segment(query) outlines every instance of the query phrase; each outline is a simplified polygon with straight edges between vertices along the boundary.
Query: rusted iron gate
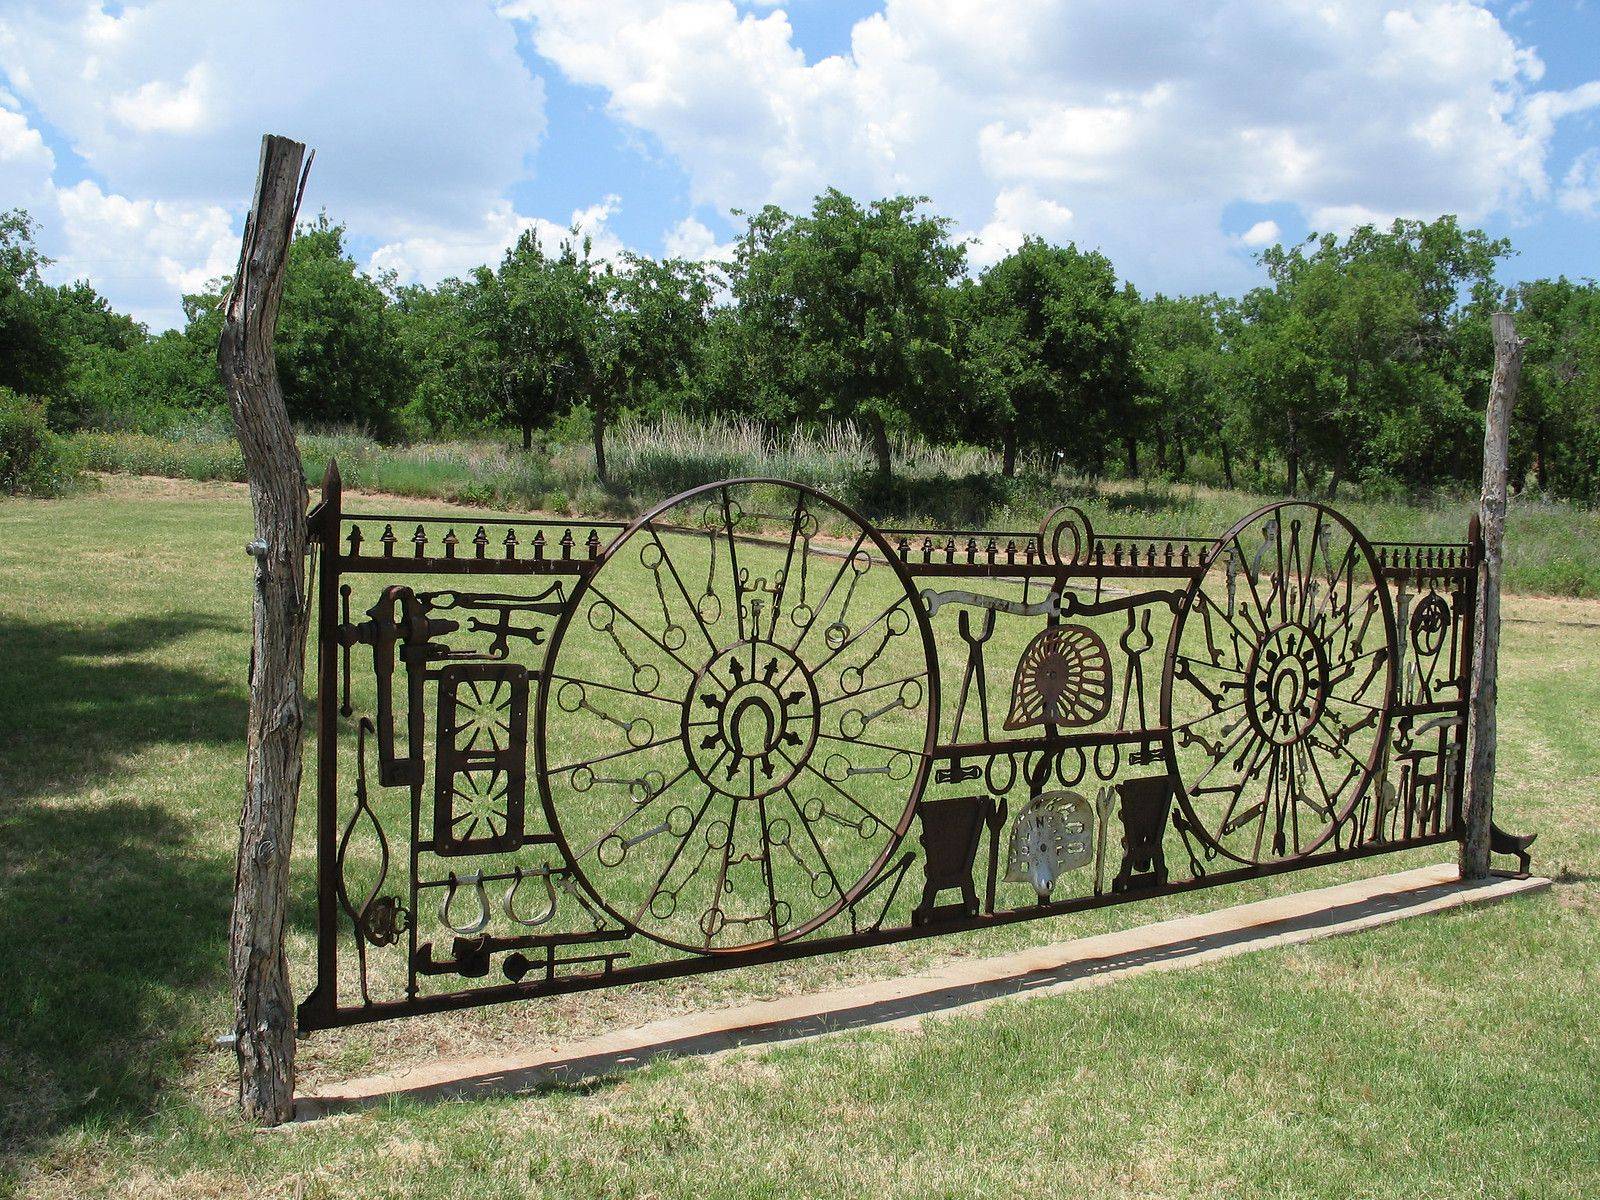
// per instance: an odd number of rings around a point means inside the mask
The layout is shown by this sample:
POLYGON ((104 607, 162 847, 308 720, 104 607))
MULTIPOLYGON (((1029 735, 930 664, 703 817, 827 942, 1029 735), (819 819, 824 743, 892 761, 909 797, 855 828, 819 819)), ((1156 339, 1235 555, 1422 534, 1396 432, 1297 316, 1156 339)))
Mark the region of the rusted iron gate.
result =
POLYGON ((1475 588, 1475 536, 1450 544, 1372 543, 1332 508, 1306 501, 1267 505, 1214 540, 1097 534, 1082 511, 1062 506, 1036 531, 877 530, 845 506, 805 486, 770 480, 732 480, 679 495, 632 524, 345 513, 333 467, 311 521, 318 557, 317 984, 298 1012, 304 1030, 684 975, 1031 919, 1452 840, 1458 836, 1475 588))

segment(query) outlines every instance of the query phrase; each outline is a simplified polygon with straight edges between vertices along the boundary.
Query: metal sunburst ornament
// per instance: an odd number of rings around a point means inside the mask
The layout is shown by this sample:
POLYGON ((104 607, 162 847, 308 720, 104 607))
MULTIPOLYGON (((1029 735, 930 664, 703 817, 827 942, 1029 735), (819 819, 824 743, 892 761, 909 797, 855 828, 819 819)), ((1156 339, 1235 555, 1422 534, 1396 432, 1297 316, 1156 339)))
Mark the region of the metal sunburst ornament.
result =
POLYGON ((1010 730, 1043 725, 1076 727, 1094 724, 1109 712, 1112 695, 1110 659, 1104 641, 1087 626, 1073 624, 1046 628, 1032 640, 1020 658, 1014 680, 1012 707, 1003 728, 1010 730))

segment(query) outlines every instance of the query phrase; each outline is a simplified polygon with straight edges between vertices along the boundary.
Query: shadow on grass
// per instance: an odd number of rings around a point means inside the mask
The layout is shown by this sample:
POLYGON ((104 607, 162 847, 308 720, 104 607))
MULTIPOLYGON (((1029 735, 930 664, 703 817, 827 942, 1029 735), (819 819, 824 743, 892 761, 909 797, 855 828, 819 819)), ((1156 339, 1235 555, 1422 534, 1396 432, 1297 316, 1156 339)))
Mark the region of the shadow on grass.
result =
POLYGON ((937 528, 980 528, 988 525, 995 515, 1016 498, 1018 481, 994 474, 973 474, 951 478, 909 478, 893 475, 887 482, 869 474, 852 476, 840 498, 851 504, 874 523, 887 524, 911 520, 928 523, 937 528))
POLYGON ((197 671, 152 663, 137 656, 212 625, 202 618, 176 616, 92 626, 0 618, 0 917, 0 1140, 9 1152, 71 1123, 113 1124, 142 1115, 198 1043, 207 1006, 223 985, 232 870, 232 846, 215 836, 220 808, 213 779, 165 771, 160 778, 171 790, 158 797, 99 794, 128 772, 130 757, 157 743, 243 745, 246 709, 243 693, 197 671))

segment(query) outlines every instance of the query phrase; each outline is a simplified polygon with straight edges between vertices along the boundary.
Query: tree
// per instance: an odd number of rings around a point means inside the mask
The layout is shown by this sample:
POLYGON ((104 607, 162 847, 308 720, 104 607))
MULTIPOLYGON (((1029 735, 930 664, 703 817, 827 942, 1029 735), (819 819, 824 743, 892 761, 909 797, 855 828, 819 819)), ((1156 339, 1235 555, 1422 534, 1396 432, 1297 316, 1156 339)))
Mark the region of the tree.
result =
POLYGON ((1331 434, 1326 416, 1337 399, 1337 383, 1317 353, 1309 323, 1274 289, 1260 288, 1251 292, 1229 315, 1225 335, 1236 356, 1233 393, 1244 428, 1253 444, 1281 454, 1286 468, 1286 489, 1290 495, 1298 495, 1303 463, 1323 452, 1331 434))
POLYGON ((1029 236, 1020 247, 984 272, 967 305, 973 322, 972 351, 980 363, 980 389, 987 394, 999 433, 1005 474, 1013 473, 1019 444, 1062 453, 1076 464, 1098 471, 1103 445, 1121 441, 1128 453, 1130 473, 1137 470, 1136 446, 1140 431, 1135 345, 1139 308, 1136 296, 1118 287, 1113 265, 1101 254, 1053 245, 1029 236))
POLYGON ((591 276, 591 288, 597 317, 592 347, 584 359, 590 369, 583 381, 583 393, 592 417, 597 479, 607 483, 604 431, 624 408, 637 404, 647 391, 682 384, 696 345, 705 335, 713 290, 705 267, 681 260, 659 260, 628 253, 620 270, 607 267, 591 276))
MULTIPOLYGON (((288 413, 295 422, 358 424, 381 436, 394 432, 402 397, 409 394, 411 381, 388 291, 389 283, 363 274, 345 248, 345 228, 321 213, 315 221, 300 224, 291 243, 276 342, 276 360, 288 413)), ((223 279, 214 290, 185 304, 190 316, 190 339, 194 344, 214 343, 221 330, 220 301, 231 280, 223 279)))
POLYGON ((1219 316, 1224 310, 1224 302, 1214 295, 1170 298, 1157 294, 1140 307, 1138 360, 1144 393, 1149 399, 1149 427, 1156 441, 1158 466, 1183 476, 1190 450, 1213 450, 1218 454, 1226 483, 1233 486, 1230 438, 1234 421, 1229 402, 1226 359, 1219 316))
POLYGON ((732 290, 760 347, 760 365, 789 388, 797 417, 833 417, 861 425, 870 439, 880 483, 890 474, 890 431, 943 417, 957 385, 957 367, 951 286, 964 268, 964 247, 950 240, 948 220, 922 212, 923 199, 901 196, 862 206, 834 188, 817 197, 808 216, 795 217, 771 206, 752 216, 732 270, 732 290))
POLYGON ((1540 489, 1591 500, 1600 495, 1600 286, 1591 280, 1575 282, 1563 278, 1526 282, 1512 292, 1517 330, 1526 343, 1525 360, 1515 417, 1512 464, 1513 480, 1520 491, 1531 469, 1540 489))
POLYGON ((704 329, 692 349, 693 360, 680 395, 680 404, 695 416, 728 415, 752 417, 773 423, 792 420, 796 411, 793 396, 784 375, 776 373, 781 361, 771 350, 762 331, 741 305, 718 304, 709 311, 704 329))
POLYGON ((401 351, 412 372, 412 389, 405 408, 406 427, 435 433, 458 432, 498 423, 501 415, 491 399, 498 391, 484 384, 494 372, 494 347, 473 323, 478 283, 451 277, 432 289, 418 284, 396 290, 393 304, 401 351))
POLYGON ((170 427, 175 420, 221 412, 226 397, 214 363, 200 355, 185 332, 170 330, 125 349, 90 347, 81 351, 61 400, 51 406, 52 421, 58 425, 136 429, 154 433, 170 427))
POLYGON ((478 268, 462 294, 471 334, 483 348, 473 348, 475 373, 488 410, 497 422, 521 429, 523 449, 531 449, 534 429, 543 427, 570 404, 582 381, 590 376, 597 318, 589 242, 578 242, 576 229, 554 257, 546 253, 536 230, 527 230, 506 253, 497 269, 478 268))
POLYGON ((392 429, 400 398, 407 390, 409 373, 400 348, 397 328, 383 284, 361 272, 344 248, 345 226, 331 223, 325 213, 299 230, 290 248, 288 271, 278 335, 278 363, 289 413, 294 420, 360 424, 381 434, 392 429))
MULTIPOLYGON (((218 356, 250 484, 255 538, 247 548, 255 560, 244 793, 229 940, 241 1115, 274 1126, 293 1116, 295 1047, 294 1010, 285 946, 293 836, 302 765, 304 653, 311 608, 306 591, 307 490, 294 437, 278 384, 273 341, 298 202, 304 190, 303 145, 269 135, 263 139, 258 180, 234 281, 223 301, 218 356)), ((331 591, 324 588, 323 615, 331 611, 331 591)), ((327 483, 337 487, 337 473, 330 467, 327 483)), ((331 713, 331 697, 323 696, 324 713, 331 713)))
POLYGON ((1327 493, 1332 498, 1343 480, 1359 473, 1389 475, 1417 486, 1444 475, 1460 475, 1473 458, 1473 396, 1485 394, 1475 382, 1485 369, 1467 353, 1475 315, 1495 298, 1494 264, 1509 248, 1444 216, 1435 222, 1397 221, 1386 231, 1362 226, 1342 241, 1328 233, 1293 247, 1274 246, 1260 254, 1271 284, 1250 293, 1240 308, 1249 327, 1240 339, 1251 380, 1249 404, 1254 432, 1284 455, 1291 492, 1298 490, 1302 470, 1327 470, 1327 493))
POLYGON ((74 348, 90 347, 115 351, 130 350, 142 344, 149 335, 146 327, 129 316, 115 311, 109 302, 85 279, 46 290, 47 302, 52 310, 54 331, 59 338, 74 348))
POLYGON ((39 270, 52 262, 37 251, 34 241, 37 225, 24 210, 16 209, 0 214, 0 385, 24 394, 47 396, 63 381, 69 363, 67 350, 56 323, 57 314, 51 291, 42 281, 39 270))

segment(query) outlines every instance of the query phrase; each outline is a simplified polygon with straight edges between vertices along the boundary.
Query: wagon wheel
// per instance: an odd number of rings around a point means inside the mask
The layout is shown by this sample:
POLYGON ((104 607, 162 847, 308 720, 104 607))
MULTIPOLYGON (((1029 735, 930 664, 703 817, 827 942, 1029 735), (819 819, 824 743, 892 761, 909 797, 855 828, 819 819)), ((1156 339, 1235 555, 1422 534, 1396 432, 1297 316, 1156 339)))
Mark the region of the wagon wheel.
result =
POLYGON ((842 911, 876 878, 909 826, 929 768, 939 707, 932 632, 903 567, 880 535, 854 513, 810 488, 776 481, 742 480, 700 488, 664 503, 623 532, 579 586, 555 631, 535 719, 542 797, 556 838, 589 891, 614 918, 652 938, 680 949, 717 952, 747 950, 803 936, 842 911))
POLYGON ((1246 865, 1304 856, 1320 848, 1351 816, 1383 758, 1394 679, 1396 632, 1391 602, 1370 544, 1343 516, 1317 503, 1284 502, 1263 508, 1243 520, 1213 546, 1183 598, 1171 637, 1162 692, 1162 720, 1167 729, 1167 753, 1179 801, 1194 829, 1215 850, 1246 865))

